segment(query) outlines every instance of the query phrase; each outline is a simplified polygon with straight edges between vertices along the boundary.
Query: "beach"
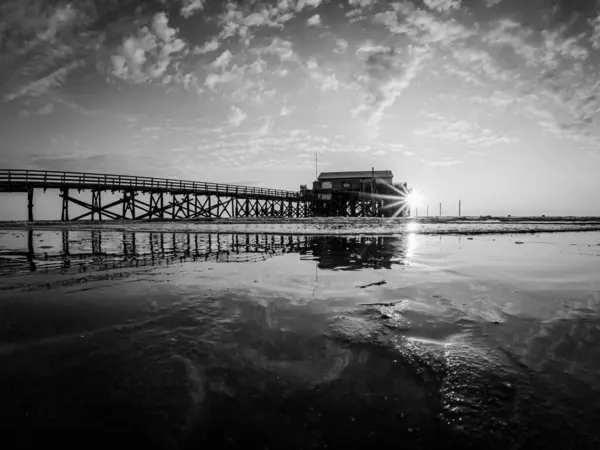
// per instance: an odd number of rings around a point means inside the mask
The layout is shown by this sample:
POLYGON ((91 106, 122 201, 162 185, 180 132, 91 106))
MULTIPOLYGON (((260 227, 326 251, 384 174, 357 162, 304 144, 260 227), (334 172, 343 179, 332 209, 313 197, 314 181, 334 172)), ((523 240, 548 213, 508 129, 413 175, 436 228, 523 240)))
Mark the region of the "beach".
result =
POLYGON ((41 448, 55 443, 63 448, 103 448, 116 442, 141 448, 370 448, 596 448, 600 447, 600 223, 596 220, 562 220, 473 218, 448 220, 320 219, 237 221, 1 224, 0 231, 0 416, 9 448, 41 448))

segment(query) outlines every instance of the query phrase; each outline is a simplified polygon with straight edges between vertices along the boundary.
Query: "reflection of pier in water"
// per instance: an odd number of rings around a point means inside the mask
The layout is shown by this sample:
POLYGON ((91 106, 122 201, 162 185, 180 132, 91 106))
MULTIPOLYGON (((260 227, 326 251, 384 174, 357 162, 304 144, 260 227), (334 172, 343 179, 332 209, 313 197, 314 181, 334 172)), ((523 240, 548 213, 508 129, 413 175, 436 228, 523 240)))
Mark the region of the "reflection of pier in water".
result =
POLYGON ((86 273, 117 269, 138 268, 192 262, 245 263, 263 261, 283 253, 298 253, 312 256, 318 263, 318 268, 328 270, 354 270, 364 268, 390 268, 395 264, 404 265, 410 241, 407 237, 387 237, 379 236, 359 237, 256 234, 243 233, 217 234, 178 232, 130 232, 65 230, 61 232, 48 232, 58 239, 54 246, 36 246, 34 230, 28 230, 25 244, 14 250, 6 249, 0 253, 0 276, 14 276, 33 272, 46 274, 57 273, 61 274, 86 273))
POLYGON ((61 232, 61 248, 53 248, 48 252, 35 247, 33 229, 27 232, 27 250, 3 252, 0 256, 0 275, 8 276, 32 272, 51 273, 86 272, 91 265, 95 270, 127 268, 191 262, 241 263, 262 261, 284 253, 305 253, 310 241, 307 236, 244 234, 205 234, 181 232, 164 233, 114 232, 91 231, 78 239, 72 237, 73 234, 81 235, 81 231, 76 233, 66 230, 61 232))

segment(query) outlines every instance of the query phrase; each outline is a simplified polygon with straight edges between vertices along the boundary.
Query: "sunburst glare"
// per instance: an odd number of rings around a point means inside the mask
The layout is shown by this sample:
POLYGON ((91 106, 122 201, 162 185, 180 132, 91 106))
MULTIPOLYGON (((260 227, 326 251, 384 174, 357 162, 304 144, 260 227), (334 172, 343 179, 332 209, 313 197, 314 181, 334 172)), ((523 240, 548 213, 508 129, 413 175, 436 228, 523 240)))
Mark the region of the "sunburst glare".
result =
POLYGON ((422 205, 423 200, 422 196, 418 191, 412 190, 408 195, 406 199, 407 204, 412 208, 415 208, 422 205))

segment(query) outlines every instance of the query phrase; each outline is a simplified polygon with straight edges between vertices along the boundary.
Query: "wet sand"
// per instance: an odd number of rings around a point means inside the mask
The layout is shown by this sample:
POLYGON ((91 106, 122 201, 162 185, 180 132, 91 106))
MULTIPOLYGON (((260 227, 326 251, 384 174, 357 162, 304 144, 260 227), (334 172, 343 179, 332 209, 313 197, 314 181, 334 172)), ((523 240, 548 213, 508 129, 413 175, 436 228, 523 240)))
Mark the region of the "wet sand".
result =
POLYGON ((285 234, 275 232, 282 224, 216 224, 218 232, 188 224, 124 224, 125 229, 17 227, 0 231, 0 415, 6 448, 104 448, 115 443, 142 448, 398 448, 600 448, 600 231, 569 232, 570 222, 550 233, 520 223, 522 233, 510 228, 487 235, 484 223, 457 230, 457 224, 436 224, 426 232, 404 221, 388 233, 378 221, 370 223, 380 234, 363 233, 365 221, 350 225, 346 222, 328 225, 316 220, 286 224, 285 234))

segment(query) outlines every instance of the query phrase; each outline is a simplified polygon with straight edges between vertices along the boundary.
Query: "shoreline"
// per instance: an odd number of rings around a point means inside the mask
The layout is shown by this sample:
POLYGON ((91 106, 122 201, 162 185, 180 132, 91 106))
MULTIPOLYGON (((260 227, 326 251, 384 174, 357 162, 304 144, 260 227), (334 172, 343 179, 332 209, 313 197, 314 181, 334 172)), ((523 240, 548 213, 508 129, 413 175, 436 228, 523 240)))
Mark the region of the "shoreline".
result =
POLYGON ((600 216, 549 216, 545 217, 537 216, 478 216, 408 217, 387 218, 383 217, 320 217, 298 218, 270 217, 211 218, 182 219, 176 220, 171 219, 113 220, 92 220, 70 221, 55 220, 13 221, 0 221, 0 228, 17 226, 35 227, 51 225, 113 225, 136 224, 255 224, 269 224, 318 223, 354 223, 375 222, 398 223, 398 224, 415 222, 420 223, 487 223, 573 223, 600 224, 600 216))
POLYGON ((181 233, 222 235, 235 234, 257 234, 287 236, 346 236, 351 237, 366 236, 385 237, 404 236, 408 234, 427 235, 493 235, 580 232, 600 232, 600 218, 590 218, 586 220, 572 220, 568 218, 549 218, 539 221, 512 218, 508 220, 483 220, 479 219, 467 220, 456 218, 433 219, 413 218, 390 219, 380 218, 343 218, 336 220, 329 218, 290 219, 274 218, 268 221, 262 218, 220 219, 193 221, 151 220, 137 221, 133 220, 69 222, 59 221, 19 222, 0 222, 0 230, 7 231, 26 230, 31 233, 35 230, 44 231, 70 231, 156 233, 181 233))

